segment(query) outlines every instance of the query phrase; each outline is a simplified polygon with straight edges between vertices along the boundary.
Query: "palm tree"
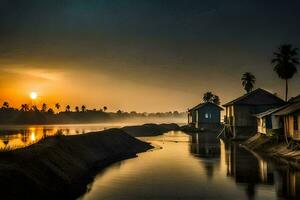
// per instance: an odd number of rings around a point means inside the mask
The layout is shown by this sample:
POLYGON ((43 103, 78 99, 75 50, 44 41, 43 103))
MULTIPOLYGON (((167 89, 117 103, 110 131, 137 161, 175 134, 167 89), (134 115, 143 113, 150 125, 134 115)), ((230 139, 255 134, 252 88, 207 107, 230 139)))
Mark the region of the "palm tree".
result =
POLYGON ((9 103, 6 101, 4 102, 2 107, 7 109, 8 107, 9 109, 9 103))
POLYGON ((66 108, 66 112, 70 112, 70 107, 71 109, 70 105, 67 105, 66 108))
POLYGON ((28 104, 22 104, 21 107, 21 111, 24 111, 25 112, 29 110, 29 108, 28 104))
POLYGON ((81 107, 82 112, 85 112, 86 108, 85 104, 84 106, 83 104, 81 107))
POLYGON ((104 113, 107 109, 107 106, 104 106, 103 109, 104 113))
POLYGON ((245 72, 242 77, 241 80, 242 80, 242 84, 247 93, 250 93, 253 89, 256 79, 254 75, 250 72, 245 72))
POLYGON ((274 70, 280 78, 285 80, 286 86, 285 100, 287 101, 288 97, 288 79, 291 79, 297 71, 297 65, 299 64, 298 53, 298 48, 294 48, 292 45, 288 44, 284 44, 279 47, 277 51, 273 53, 274 57, 271 61, 271 62, 274 66, 274 70))
POLYGON ((42 104, 42 109, 41 110, 42 112, 46 112, 47 108, 47 104, 45 103, 42 104))
POLYGON ((76 106, 75 108, 76 112, 79 112, 79 106, 76 106))
POLYGON ((33 105, 31 109, 32 111, 39 112, 38 107, 35 105, 33 105))
POLYGON ((59 110, 61 106, 59 105, 61 104, 57 103, 56 102, 55 107, 58 111, 59 110))
POLYGON ((203 97, 203 101, 206 102, 211 102, 211 100, 213 97, 214 96, 212 92, 208 91, 209 92, 204 93, 203 97))

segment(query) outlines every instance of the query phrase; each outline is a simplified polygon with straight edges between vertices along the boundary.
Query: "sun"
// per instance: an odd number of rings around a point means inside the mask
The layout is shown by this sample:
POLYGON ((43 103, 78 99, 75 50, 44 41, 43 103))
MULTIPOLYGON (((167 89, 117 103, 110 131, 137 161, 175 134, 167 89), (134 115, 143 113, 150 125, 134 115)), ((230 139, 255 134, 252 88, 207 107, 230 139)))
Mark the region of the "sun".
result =
POLYGON ((33 100, 35 100, 38 96, 39 95, 35 92, 31 92, 30 94, 30 98, 33 100))

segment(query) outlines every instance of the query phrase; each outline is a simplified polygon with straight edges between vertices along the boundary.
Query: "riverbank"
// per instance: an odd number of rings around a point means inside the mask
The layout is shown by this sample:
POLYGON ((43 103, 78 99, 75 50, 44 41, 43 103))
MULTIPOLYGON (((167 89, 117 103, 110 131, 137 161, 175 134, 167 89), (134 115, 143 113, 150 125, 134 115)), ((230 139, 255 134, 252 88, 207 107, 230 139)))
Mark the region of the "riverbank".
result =
POLYGON ((171 124, 147 124, 135 126, 126 126, 121 129, 133 137, 138 137, 153 136, 157 136, 169 131, 175 130, 179 130, 180 128, 177 124, 173 123, 169 123, 171 124))
POLYGON ((1 198, 6 199, 73 199, 85 191, 87 183, 91 181, 94 174, 100 169, 111 163, 127 158, 134 157, 138 153, 146 151, 153 147, 149 144, 141 141, 129 135, 121 129, 111 129, 103 131, 72 136, 60 136, 50 137, 28 147, 7 152, 0 152, 0 178, 1 198))
POLYGON ((288 163, 299 169, 300 169, 300 150, 287 145, 288 144, 284 141, 277 141, 277 139, 263 135, 264 134, 256 134, 256 135, 252 137, 243 143, 241 145, 253 151, 265 154, 265 155, 273 157, 283 162, 288 163))

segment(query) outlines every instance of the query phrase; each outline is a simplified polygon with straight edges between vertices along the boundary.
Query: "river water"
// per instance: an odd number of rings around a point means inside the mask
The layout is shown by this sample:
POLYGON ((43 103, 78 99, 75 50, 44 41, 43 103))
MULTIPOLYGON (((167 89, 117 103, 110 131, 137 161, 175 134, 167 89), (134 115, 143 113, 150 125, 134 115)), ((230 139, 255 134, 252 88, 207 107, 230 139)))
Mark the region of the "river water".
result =
POLYGON ((100 131, 111 128, 118 128, 133 124, 123 123, 97 123, 93 124, 72 124, 50 125, 0 125, 0 151, 8 151, 14 149, 25 147, 33 144, 47 137, 57 135, 73 135, 84 134, 89 132, 100 131))
POLYGON ((151 143, 157 147, 149 152, 139 154, 138 157, 122 161, 114 164, 108 167, 97 175, 92 183, 87 186, 87 192, 78 199, 83 200, 129 200, 186 199, 190 200, 197 199, 211 199, 215 200, 226 199, 300 199, 300 172, 289 167, 264 158, 257 154, 247 151, 235 143, 224 142, 223 140, 217 139, 209 133, 201 133, 190 136, 180 131, 172 131, 161 136, 141 138, 141 139, 151 143))

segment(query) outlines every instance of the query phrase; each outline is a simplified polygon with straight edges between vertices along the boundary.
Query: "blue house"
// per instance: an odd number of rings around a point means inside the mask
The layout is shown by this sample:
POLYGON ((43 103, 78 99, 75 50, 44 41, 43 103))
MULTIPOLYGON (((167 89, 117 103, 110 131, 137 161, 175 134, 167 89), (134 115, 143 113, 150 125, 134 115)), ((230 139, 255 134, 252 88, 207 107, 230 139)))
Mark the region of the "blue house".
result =
POLYGON ((206 103, 202 103, 188 110, 188 124, 196 128, 203 128, 210 127, 218 125, 220 125, 221 119, 221 114, 220 114, 223 109, 219 106, 213 103, 207 102, 206 103))

